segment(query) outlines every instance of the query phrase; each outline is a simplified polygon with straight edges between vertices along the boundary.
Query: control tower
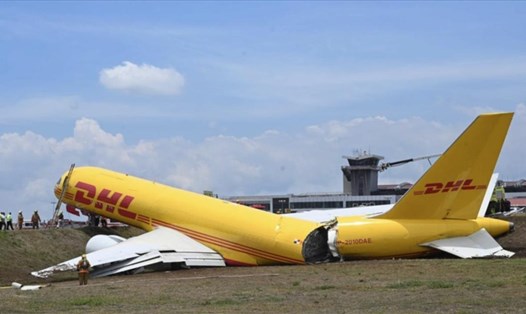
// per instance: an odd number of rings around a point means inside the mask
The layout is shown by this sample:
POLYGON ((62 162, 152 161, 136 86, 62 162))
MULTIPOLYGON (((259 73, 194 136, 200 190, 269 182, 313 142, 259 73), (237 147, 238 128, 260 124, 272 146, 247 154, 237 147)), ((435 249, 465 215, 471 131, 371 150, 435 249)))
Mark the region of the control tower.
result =
POLYGON ((342 156, 348 161, 349 165, 347 166, 342 166, 343 178, 343 194, 350 194, 354 196, 367 195, 371 195, 371 193, 378 190, 378 181, 379 163, 384 157, 365 152, 361 154, 353 156, 342 156))

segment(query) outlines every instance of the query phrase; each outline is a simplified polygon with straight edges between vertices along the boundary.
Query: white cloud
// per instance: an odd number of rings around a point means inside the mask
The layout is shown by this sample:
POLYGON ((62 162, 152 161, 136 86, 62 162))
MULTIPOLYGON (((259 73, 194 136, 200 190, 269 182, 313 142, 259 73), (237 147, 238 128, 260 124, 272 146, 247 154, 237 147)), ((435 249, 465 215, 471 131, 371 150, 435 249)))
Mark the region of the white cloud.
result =
POLYGON ((100 82, 108 89, 129 91, 149 94, 170 95, 176 95, 180 93, 185 83, 185 79, 179 72, 172 68, 160 68, 147 64, 137 65, 126 60, 122 65, 118 65, 112 68, 103 69, 100 73, 100 82))
MULTIPOLYGON (((159 140, 143 140, 133 144, 127 144, 123 135, 108 132, 95 120, 84 118, 77 120, 71 137, 60 139, 48 138, 31 132, 0 134, 0 193, 3 209, 12 211, 22 209, 28 214, 38 208, 45 217, 50 216, 55 198, 52 193, 54 184, 60 175, 67 170, 70 164, 100 166, 198 192, 212 190, 222 196, 259 194, 321 192, 337 192, 342 190, 342 176, 340 168, 346 162, 341 156, 352 154, 354 149, 369 150, 373 153, 386 156, 386 162, 438 153, 445 150, 469 123, 471 118, 459 124, 439 123, 416 117, 394 120, 384 117, 367 117, 344 121, 332 121, 321 124, 308 126, 302 131, 294 134, 272 131, 253 137, 213 136, 199 142, 193 142, 183 138, 175 138, 159 140)), ((503 178, 508 180, 526 178, 526 171, 520 166, 526 158, 526 151, 523 146, 526 141, 526 106, 521 104, 516 107, 516 113, 497 168, 503 178)), ((379 176, 382 183, 414 182, 429 166, 425 160, 390 169, 379 176)))
POLYGON ((88 144, 94 145, 98 147, 102 146, 107 147, 112 147, 119 148, 124 144, 124 140, 122 134, 111 135, 103 130, 96 121, 87 118, 83 118, 76 121, 74 131, 74 138, 81 144, 88 144))

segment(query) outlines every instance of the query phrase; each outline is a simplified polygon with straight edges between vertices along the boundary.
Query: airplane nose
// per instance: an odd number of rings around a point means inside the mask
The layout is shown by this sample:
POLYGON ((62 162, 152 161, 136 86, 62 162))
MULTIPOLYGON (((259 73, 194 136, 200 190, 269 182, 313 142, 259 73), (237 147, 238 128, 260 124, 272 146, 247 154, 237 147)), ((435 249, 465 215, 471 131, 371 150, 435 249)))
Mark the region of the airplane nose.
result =
POLYGON ((59 185, 55 185, 54 190, 54 194, 57 198, 59 197, 61 193, 61 189, 59 185))
POLYGON ((509 222, 509 233, 511 233, 515 231, 514 228, 514 224, 513 222, 509 222))
POLYGON ((63 180, 63 179, 61 176, 56 183, 54 187, 54 193, 57 198, 59 198, 62 191, 62 187, 61 184, 63 180))

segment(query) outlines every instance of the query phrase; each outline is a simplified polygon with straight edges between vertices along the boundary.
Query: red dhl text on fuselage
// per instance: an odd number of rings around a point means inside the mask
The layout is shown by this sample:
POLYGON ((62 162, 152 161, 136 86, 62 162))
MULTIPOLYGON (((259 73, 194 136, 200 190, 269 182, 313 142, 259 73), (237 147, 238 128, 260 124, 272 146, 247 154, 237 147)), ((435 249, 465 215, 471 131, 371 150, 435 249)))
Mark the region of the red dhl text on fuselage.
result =
MULTIPOLYGON (((240 264, 273 264, 277 263, 296 264, 305 263, 301 254, 303 240, 318 224, 267 213, 241 205, 173 188, 157 183, 97 168, 84 167, 75 169, 64 197, 65 202, 77 207, 150 231, 157 226, 163 226, 177 230, 219 252, 225 259, 240 264), (92 173, 95 168, 94 172, 104 176, 103 180, 92 173), (293 224, 294 228, 280 228, 284 226, 293 224), (270 240, 268 235, 273 233, 277 236, 270 240), (93 170, 85 176, 86 168, 93 170), (281 232, 285 229, 289 232, 281 232)), ((55 194, 60 195, 60 188, 55 188, 55 194)))

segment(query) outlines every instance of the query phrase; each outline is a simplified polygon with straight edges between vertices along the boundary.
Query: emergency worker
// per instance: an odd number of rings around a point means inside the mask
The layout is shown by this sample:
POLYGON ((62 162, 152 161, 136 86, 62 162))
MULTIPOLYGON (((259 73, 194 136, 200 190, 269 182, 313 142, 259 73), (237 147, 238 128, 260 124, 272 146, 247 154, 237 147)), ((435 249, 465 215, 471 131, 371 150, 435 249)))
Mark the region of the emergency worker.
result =
POLYGON ((78 273, 79 277, 79 285, 87 285, 89 272, 89 268, 92 267, 87 259, 86 254, 83 254, 80 260, 78 261, 77 266, 78 273))
POLYGON ((33 214, 31 219, 32 225, 32 229, 39 229, 39 225, 41 221, 40 217, 37 210, 35 210, 33 214))
POLYGON ((64 216, 62 211, 61 210, 58 216, 58 219, 57 228, 63 227, 63 224, 64 216))
POLYGON ((6 217, 6 230, 9 230, 9 228, 12 230, 14 230, 12 222, 12 216, 11 212, 9 212, 6 217))
POLYGON ((19 211, 18 216, 18 228, 20 231, 23 227, 24 221, 24 217, 22 211, 19 211))

